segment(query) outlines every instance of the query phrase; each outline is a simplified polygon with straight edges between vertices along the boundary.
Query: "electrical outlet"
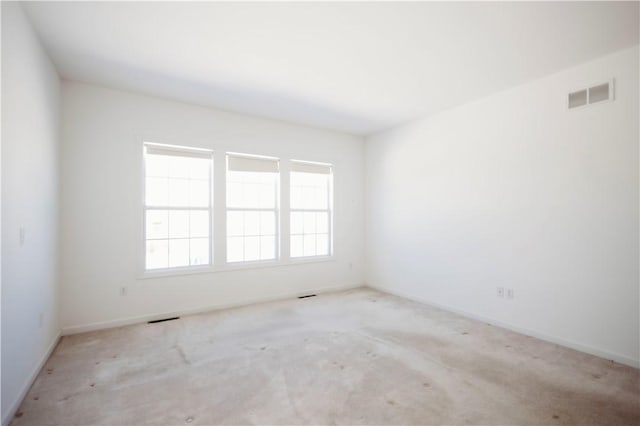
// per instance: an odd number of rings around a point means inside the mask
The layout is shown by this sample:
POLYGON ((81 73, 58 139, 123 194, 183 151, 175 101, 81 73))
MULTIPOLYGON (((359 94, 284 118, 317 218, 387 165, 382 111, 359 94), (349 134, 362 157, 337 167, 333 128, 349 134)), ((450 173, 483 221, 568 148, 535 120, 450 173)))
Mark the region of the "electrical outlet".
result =
POLYGON ((120 291, 120 295, 122 296, 126 296, 127 294, 127 288, 123 286, 124 287, 121 287, 120 291))
POLYGON ((505 292, 503 287, 497 287, 497 296, 501 298, 504 298, 505 292))
POLYGON ((514 299, 514 290, 510 288, 506 291, 507 299, 514 299))

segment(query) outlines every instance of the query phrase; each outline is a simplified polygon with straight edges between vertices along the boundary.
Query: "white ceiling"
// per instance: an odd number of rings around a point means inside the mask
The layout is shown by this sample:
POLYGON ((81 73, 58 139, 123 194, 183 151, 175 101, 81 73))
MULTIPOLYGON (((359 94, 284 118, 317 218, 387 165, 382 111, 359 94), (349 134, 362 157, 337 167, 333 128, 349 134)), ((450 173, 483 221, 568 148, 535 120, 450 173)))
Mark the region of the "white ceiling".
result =
POLYGON ((198 104, 358 134, 370 134, 560 70, 639 42, 639 3, 586 2, 556 3, 390 3, 374 2, 346 3, 219 3, 149 2, 61 3, 23 3, 38 34, 64 78, 126 89, 198 104))

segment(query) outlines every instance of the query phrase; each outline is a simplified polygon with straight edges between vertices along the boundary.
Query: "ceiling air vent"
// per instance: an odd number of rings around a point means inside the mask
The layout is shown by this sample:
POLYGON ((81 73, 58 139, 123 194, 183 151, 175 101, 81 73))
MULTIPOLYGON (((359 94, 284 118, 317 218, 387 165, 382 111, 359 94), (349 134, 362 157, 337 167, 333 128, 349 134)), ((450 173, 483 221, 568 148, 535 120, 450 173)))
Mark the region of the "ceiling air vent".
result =
POLYGON ((614 98, 614 81, 610 79, 610 81, 592 86, 591 87, 575 91, 568 94, 568 108, 573 109, 597 103, 608 101, 612 101, 614 98))

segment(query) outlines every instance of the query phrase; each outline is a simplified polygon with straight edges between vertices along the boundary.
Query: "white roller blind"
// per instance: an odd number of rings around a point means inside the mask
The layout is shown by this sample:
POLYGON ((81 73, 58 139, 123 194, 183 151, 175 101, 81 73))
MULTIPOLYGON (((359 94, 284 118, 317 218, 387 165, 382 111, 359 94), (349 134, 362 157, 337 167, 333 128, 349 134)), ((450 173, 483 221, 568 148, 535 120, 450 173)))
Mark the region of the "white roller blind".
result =
POLYGON ((279 163, 277 159, 264 158, 250 157, 236 156, 228 155, 228 171, 253 172, 264 172, 277 173, 279 170, 279 163))
POLYGON ((145 144, 146 154, 151 155, 178 156, 194 158, 211 159, 212 151, 206 150, 197 150, 183 149, 179 147, 166 146, 162 145, 149 144, 145 144))
POLYGON ((291 170, 295 172, 311 173, 320 174, 331 174, 332 165, 312 163, 298 162, 291 162, 291 170))

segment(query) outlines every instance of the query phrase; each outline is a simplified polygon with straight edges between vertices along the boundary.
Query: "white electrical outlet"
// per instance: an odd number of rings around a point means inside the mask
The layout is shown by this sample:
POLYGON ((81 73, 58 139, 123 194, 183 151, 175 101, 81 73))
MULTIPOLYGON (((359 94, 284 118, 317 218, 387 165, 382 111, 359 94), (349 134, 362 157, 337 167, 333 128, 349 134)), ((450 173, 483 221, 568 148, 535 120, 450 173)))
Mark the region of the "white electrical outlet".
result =
POLYGON ((19 229, 19 241, 21 246, 24 245, 26 232, 25 227, 21 226, 19 229))
POLYGON ((503 298, 505 294, 504 289, 503 287, 497 287, 497 296, 503 298))
POLYGON ((510 288, 507 290, 506 296, 507 294, 507 299, 514 299, 514 290, 510 288))

